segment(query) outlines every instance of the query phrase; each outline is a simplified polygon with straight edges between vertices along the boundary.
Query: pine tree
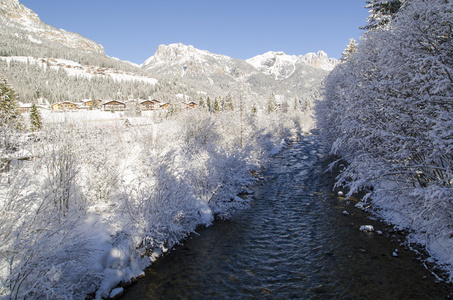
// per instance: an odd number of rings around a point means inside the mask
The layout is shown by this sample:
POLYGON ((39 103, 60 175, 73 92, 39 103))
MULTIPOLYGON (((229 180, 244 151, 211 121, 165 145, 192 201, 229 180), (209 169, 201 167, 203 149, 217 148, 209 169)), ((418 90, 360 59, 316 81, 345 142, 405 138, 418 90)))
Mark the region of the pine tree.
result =
POLYGON ((289 108, 290 106, 287 101, 284 101, 282 104, 281 108, 282 108, 283 113, 287 113, 289 112, 289 108))
POLYGON ((141 116, 141 105, 138 100, 132 100, 127 103, 127 108, 125 114, 130 117, 136 117, 141 116))
POLYGON ((204 109, 206 105, 202 96, 201 98, 200 96, 199 107, 204 109))
POLYGON ((278 107, 277 104, 275 96, 273 92, 272 92, 269 97, 268 100, 266 112, 269 114, 270 114, 276 111, 278 107))
POLYGON ((234 110, 234 106, 232 97, 230 93, 229 92, 225 100, 224 109, 227 110, 233 111, 234 110))
POLYGON ((17 129, 22 129, 23 125, 20 119, 20 114, 18 110, 17 95, 4 77, 0 77, 0 126, 5 127, 17 129))
POLYGON ((211 101, 209 96, 208 95, 206 105, 209 112, 212 112, 211 101))
POLYGON ((354 39, 352 37, 349 41, 349 43, 346 47, 342 54, 342 56, 340 60, 344 62, 344 61, 348 60, 351 55, 356 52, 357 52, 358 46, 358 45, 354 39))
POLYGON ((256 114, 258 110, 257 107, 256 102, 254 102, 252 106, 252 113, 255 114, 256 114))
POLYGON ((217 98, 216 98, 214 102, 213 109, 214 112, 218 112, 221 111, 220 103, 219 102, 217 98))
POLYGON ((243 98, 241 93, 239 101, 240 119, 240 146, 242 150, 244 142, 243 140, 245 138, 243 137, 244 133, 244 124, 243 120, 244 114, 244 103, 243 98))
POLYGON ((98 109, 98 100, 95 99, 95 97, 92 97, 91 102, 91 104, 89 108, 91 110, 98 109))
POLYGON ((389 23, 393 17, 398 11, 406 0, 367 0, 365 8, 369 9, 370 15, 367 20, 367 24, 360 29, 369 30, 373 30, 381 27, 389 23))
POLYGON ((34 131, 38 131, 42 129, 42 118, 40 113, 35 104, 33 104, 30 113, 30 118, 31 130, 34 131))

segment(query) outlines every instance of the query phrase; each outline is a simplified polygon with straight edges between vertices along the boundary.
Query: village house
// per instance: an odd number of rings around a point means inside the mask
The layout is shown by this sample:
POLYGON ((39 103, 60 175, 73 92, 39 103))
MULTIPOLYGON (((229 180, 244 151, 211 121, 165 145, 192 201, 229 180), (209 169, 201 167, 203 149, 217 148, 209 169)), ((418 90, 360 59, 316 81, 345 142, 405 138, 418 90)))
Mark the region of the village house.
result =
MULTIPOLYGON (((80 101, 82 102, 84 107, 88 108, 92 106, 93 102, 93 100, 91 99, 87 99, 80 101)), ((103 101, 98 99, 96 100, 97 102, 97 106, 100 107, 102 102, 103 101)))
POLYGON ((63 111, 78 110, 79 108, 77 104, 69 101, 65 101, 61 102, 55 103, 51 105, 51 109, 54 111, 63 111))
POLYGON ((126 104, 123 102, 122 102, 115 100, 111 100, 113 101, 109 101, 103 104, 103 107, 105 111, 124 111, 126 108, 126 104))
POLYGON ((198 104, 192 101, 193 102, 183 102, 182 104, 183 108, 188 109, 194 109, 196 108, 198 104))
POLYGON ((169 103, 163 103, 160 105, 160 109, 167 109, 172 105, 169 103))
POLYGON ((154 99, 152 100, 147 100, 143 101, 140 103, 142 112, 143 111, 146 111, 155 110, 160 108, 160 101, 154 99))
POLYGON ((154 103, 150 100, 145 100, 140 103, 140 107, 142 111, 147 111, 154 110, 154 103))

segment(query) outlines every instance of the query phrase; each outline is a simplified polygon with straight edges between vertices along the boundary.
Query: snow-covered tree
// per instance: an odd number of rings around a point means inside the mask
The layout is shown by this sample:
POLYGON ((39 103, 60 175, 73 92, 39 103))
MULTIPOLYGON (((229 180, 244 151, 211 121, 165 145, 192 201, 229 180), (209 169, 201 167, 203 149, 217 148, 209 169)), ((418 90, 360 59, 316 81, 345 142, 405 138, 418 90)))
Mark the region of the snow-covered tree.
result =
POLYGON ((230 111, 234 110, 233 98, 232 97, 230 93, 229 92, 225 99, 224 107, 223 108, 224 110, 228 110, 230 111))
POLYGON ((130 100, 127 104, 126 115, 130 117, 136 117, 141 115, 141 106, 138 100, 130 100))
POLYGON ((383 26, 389 23, 394 15, 395 15, 406 0, 367 0, 365 8, 369 9, 370 16, 368 17, 367 22, 368 24, 361 29, 372 30, 383 26))
POLYGON ((255 114, 259 111, 258 110, 256 102, 253 102, 252 107, 252 113, 255 114))
POLYGON ((209 96, 208 96, 206 101, 206 105, 209 112, 212 112, 212 104, 209 96))
POLYGON ((351 55, 357 51, 358 44, 356 43, 355 39, 351 38, 349 41, 349 43, 346 47, 344 51, 342 52, 342 56, 340 60, 342 61, 346 61, 351 55))
POLYGON ((217 112, 221 111, 221 106, 219 101, 216 97, 213 105, 213 112, 217 112))
POLYGON ((5 127, 9 127, 18 128, 22 127, 20 119, 20 114, 18 110, 17 96, 15 92, 12 87, 8 84, 7 80, 2 76, 0 76, 0 126, 5 127))
POLYGON ((267 102, 266 111, 269 115, 270 114, 276 111, 278 107, 277 103, 276 98, 273 92, 269 95, 269 97, 267 102))
POLYGON ((90 110, 94 110, 99 108, 99 105, 98 100, 94 97, 92 97, 91 100, 91 104, 89 108, 90 110))
POLYGON ((13 89, 3 77, 0 77, 0 140, 1 146, 0 151, 5 153, 13 151, 20 139, 19 132, 23 129, 23 124, 21 116, 18 110, 18 105, 15 91, 13 89))
POLYGON ((293 101, 293 111, 298 111, 299 103, 298 104, 298 99, 295 97, 293 101))
POLYGON ((206 104, 203 98, 204 97, 200 97, 199 106, 200 108, 204 109, 206 108, 206 104))
POLYGON ((29 115, 30 120, 31 130, 33 131, 37 131, 41 130, 43 125, 42 122, 42 118, 41 114, 34 103, 32 106, 30 112, 30 117, 29 115))
MULTIPOLYGON (((453 10, 450 2, 442 0, 412 0, 403 2, 396 12, 389 7, 392 21, 376 30, 369 30, 362 37, 356 53, 334 69, 327 78, 324 99, 317 106, 318 123, 330 148, 330 152, 347 161, 347 165, 338 178, 337 184, 347 186, 351 193, 366 189, 382 215, 393 216, 397 212, 399 221, 419 234, 424 235, 426 241, 442 238, 453 217, 453 204, 451 200, 453 195, 453 101, 453 33, 453 10)), ((393 1, 380 2, 389 4, 393 1)))

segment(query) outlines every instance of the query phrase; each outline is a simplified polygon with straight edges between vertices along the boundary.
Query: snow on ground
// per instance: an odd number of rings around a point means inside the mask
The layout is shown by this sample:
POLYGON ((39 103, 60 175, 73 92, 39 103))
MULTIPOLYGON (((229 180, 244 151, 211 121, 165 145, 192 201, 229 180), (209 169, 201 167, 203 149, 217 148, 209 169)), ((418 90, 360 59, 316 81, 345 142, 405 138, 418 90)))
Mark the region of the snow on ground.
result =
POLYGON ((7 62, 15 61, 25 63, 30 63, 39 65, 45 69, 48 65, 52 68, 57 70, 61 68, 65 70, 69 76, 79 77, 80 76, 88 78, 93 78, 97 76, 108 77, 116 81, 139 81, 154 85, 159 81, 157 79, 126 72, 120 71, 114 69, 97 67, 98 66, 83 66, 76 62, 58 58, 37 58, 21 56, 16 56, 4 57, 0 56, 1 59, 7 62))
POLYGON ((248 205, 248 201, 235 196, 256 180, 249 171, 256 171, 268 160, 270 155, 280 150, 288 139, 297 137, 300 128, 309 129, 311 118, 278 114, 246 118, 242 135, 238 127, 241 123, 238 113, 211 114, 191 109, 172 119, 155 122, 152 115, 131 118, 126 126, 124 113, 88 111, 58 113, 43 112, 44 130, 34 139, 24 145, 35 159, 13 167, 10 173, 0 173, 0 210, 1 214, 0 251, 5 258, 0 262, 0 293, 20 298, 83 298, 86 293, 92 293, 97 300, 120 293, 119 284, 140 276, 148 265, 201 225, 210 226, 216 215, 226 217, 248 205), (22 285, 13 285, 21 280, 22 285))

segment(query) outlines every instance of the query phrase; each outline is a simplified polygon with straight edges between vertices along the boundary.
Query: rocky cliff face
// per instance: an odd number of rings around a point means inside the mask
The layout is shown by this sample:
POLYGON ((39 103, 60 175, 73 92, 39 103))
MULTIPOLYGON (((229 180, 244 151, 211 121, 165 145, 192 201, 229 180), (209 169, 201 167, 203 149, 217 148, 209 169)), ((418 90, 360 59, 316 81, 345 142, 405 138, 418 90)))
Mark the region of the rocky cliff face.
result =
POLYGON ((190 45, 189 46, 179 43, 180 44, 160 45, 155 54, 145 61, 142 67, 150 72, 185 77, 191 77, 204 75, 209 76, 213 74, 224 75, 236 79, 248 72, 254 72, 253 68, 241 60, 222 55, 211 53, 207 51, 197 49, 190 45))
POLYGON ((332 58, 328 58, 328 56, 325 52, 321 51, 319 51, 315 54, 316 53, 309 53, 303 56, 299 56, 299 59, 303 62, 313 67, 325 70, 331 71, 338 64, 338 60, 332 58))
POLYGON ((43 43, 44 40, 48 40, 59 43, 63 45, 71 48, 90 51, 95 53, 104 54, 104 50, 102 46, 89 39, 85 38, 79 34, 56 28, 46 24, 39 19, 38 15, 28 8, 21 4, 20 4, 18 0, 0 0, 0 19, 2 30, 7 30, 8 27, 26 31, 29 35, 30 41, 38 44, 43 43))

